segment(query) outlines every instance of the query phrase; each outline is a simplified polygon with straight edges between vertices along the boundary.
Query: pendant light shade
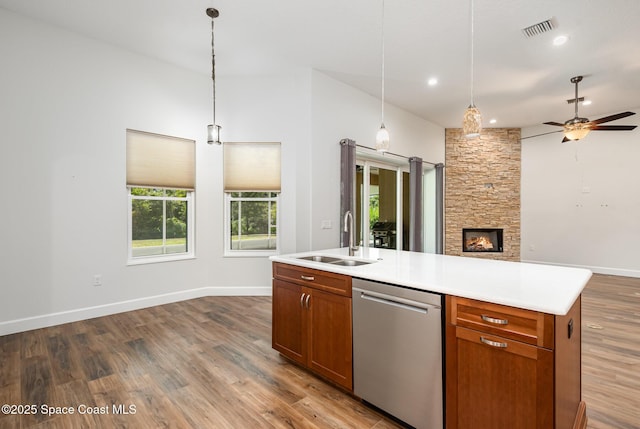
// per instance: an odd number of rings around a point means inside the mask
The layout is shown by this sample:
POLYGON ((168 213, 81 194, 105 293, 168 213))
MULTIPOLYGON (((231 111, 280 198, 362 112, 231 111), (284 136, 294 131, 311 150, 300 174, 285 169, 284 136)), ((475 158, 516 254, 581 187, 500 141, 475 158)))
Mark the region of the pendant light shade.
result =
POLYGON ((207 142, 210 144, 221 144, 220 137, 220 133, 221 127, 218 125, 209 124, 207 127, 207 133, 208 137, 207 142))
POLYGON ((390 139, 389 132, 382 122, 381 126, 376 135, 376 143, 375 147, 377 151, 381 152, 385 152, 389 150, 390 144, 390 139))
POLYGON ((215 79, 215 60, 214 37, 214 18, 219 17, 219 11, 214 8, 207 8, 206 13, 211 19, 211 44, 212 66, 212 109, 212 124, 209 124, 207 128, 207 140, 208 144, 222 144, 220 137, 220 133, 221 127, 216 124, 215 116, 216 112, 216 102, 215 79))
POLYGON ((464 114, 463 121, 463 132, 466 138, 477 138, 480 134, 482 128, 481 115, 479 109, 473 105, 470 105, 466 110, 464 114))
POLYGON ((471 98, 469 107, 466 110, 463 117, 462 126, 465 137, 469 139, 479 137, 482 127, 482 120, 480 110, 475 106, 474 99, 474 0, 470 0, 471 4, 470 11, 470 94, 471 98))
POLYGON ((384 32, 384 0, 382 0, 381 38, 382 42, 381 69, 381 125, 376 135, 376 140, 375 147, 378 152, 385 152, 389 150, 390 146, 390 135, 384 124, 384 107, 385 85, 385 55, 384 32))

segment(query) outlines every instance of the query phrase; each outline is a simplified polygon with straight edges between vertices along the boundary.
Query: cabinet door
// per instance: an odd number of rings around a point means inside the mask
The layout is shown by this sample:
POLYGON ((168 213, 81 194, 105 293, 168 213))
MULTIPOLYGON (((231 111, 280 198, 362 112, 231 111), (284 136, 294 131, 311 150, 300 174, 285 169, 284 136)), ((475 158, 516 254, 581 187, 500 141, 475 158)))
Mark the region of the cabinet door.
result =
POLYGON ((448 409, 453 415, 448 417, 447 428, 470 429, 486 428, 505 429, 548 429, 554 427, 553 416, 553 351, 469 329, 451 326, 448 330, 448 341, 453 341, 452 347, 448 347, 448 360, 447 377, 453 377, 453 386, 448 379, 448 409))
POLYGON ((297 284, 274 279, 273 284, 272 309, 272 347, 284 355, 297 362, 304 364, 306 357, 306 312, 303 307, 304 303, 303 288, 297 284))
POLYGON ((308 309, 309 313, 309 365, 311 369, 350 390, 353 386, 352 353, 352 315, 351 298, 313 289, 307 289, 311 296, 308 309))

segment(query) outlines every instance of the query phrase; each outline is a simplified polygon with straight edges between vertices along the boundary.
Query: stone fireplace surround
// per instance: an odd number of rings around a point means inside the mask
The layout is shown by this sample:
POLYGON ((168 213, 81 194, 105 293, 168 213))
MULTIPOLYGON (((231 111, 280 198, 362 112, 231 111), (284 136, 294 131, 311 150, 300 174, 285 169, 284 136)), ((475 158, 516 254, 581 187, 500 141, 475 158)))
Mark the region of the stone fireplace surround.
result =
POLYGON ((520 212, 521 130, 517 128, 491 128, 483 130, 479 138, 467 140, 460 129, 445 129, 445 213, 444 254, 465 256, 514 261, 520 261, 520 212), (463 228, 503 228, 503 252, 463 252, 461 236, 463 228))

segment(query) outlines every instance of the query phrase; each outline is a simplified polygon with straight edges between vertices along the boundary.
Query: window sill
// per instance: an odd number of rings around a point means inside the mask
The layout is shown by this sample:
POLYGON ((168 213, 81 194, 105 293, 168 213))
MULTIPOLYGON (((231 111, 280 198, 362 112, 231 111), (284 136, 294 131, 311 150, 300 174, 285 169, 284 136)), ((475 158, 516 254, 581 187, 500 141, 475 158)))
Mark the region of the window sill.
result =
POLYGON ((138 257, 134 259, 128 259, 127 266, 144 265, 146 264, 161 263, 196 259, 195 255, 191 254, 182 254, 180 255, 151 256, 145 257, 138 257))
POLYGON ((267 257, 279 254, 277 251, 225 251, 223 256, 226 258, 245 257, 263 257, 267 258, 267 257))

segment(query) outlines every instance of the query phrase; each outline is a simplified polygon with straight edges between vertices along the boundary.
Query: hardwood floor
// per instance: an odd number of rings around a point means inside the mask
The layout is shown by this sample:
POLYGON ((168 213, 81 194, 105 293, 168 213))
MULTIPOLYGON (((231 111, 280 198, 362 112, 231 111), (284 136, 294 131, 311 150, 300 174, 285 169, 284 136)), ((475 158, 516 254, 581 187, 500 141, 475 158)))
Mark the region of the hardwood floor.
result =
POLYGON ((74 407, 75 415, 0 415, 0 428, 284 428, 393 428, 397 426, 374 411, 287 361, 271 348, 271 299, 266 297, 211 297, 177 303, 12 335, 0 337, 0 404, 30 405, 56 407, 74 407))
MULTIPOLYGON (((75 414, 31 415, 0 414, 0 428, 275 428, 399 428, 396 424, 342 392, 285 360, 271 348, 271 299, 266 297, 209 297, 0 337, 0 404, 30 405, 56 407, 73 407, 75 414)), ((583 397, 587 404, 590 429, 639 429, 640 423, 640 279, 595 275, 583 293, 583 397)))
POLYGON ((640 429, 640 279, 612 276, 594 275, 583 294, 583 312, 582 383, 583 399, 587 403, 588 429, 640 429))

